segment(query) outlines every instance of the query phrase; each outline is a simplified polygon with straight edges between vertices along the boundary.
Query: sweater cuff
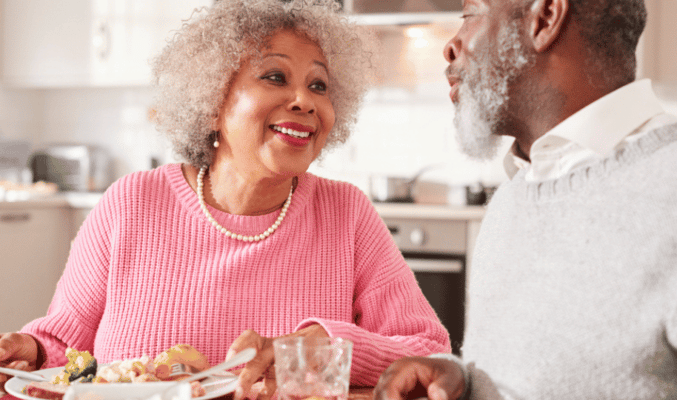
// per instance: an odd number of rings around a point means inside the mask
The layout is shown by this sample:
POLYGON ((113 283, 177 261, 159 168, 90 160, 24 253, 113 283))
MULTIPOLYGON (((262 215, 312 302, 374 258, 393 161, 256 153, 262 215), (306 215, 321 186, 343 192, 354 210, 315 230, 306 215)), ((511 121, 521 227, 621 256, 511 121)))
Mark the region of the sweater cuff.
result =
POLYGON ((337 321, 315 318, 309 318, 300 322, 294 331, 302 329, 314 324, 320 325, 327 333, 329 337, 336 338, 341 338, 351 340, 356 345, 361 339, 360 334, 357 332, 364 329, 350 322, 337 321))
POLYGON ((464 380, 464 391, 458 399, 461 400, 469 400, 471 395, 471 378, 470 373, 468 368, 462 360, 458 357, 452 354, 445 353, 431 354, 428 358, 432 358, 445 359, 451 361, 457 364, 461 369, 463 374, 464 380))
POLYGON ((331 336, 331 332, 327 329, 328 328, 319 321, 314 319, 306 319, 302 321, 301 321, 294 330, 294 332, 298 331, 309 326, 314 324, 318 324, 322 326, 329 335, 330 336, 331 336))

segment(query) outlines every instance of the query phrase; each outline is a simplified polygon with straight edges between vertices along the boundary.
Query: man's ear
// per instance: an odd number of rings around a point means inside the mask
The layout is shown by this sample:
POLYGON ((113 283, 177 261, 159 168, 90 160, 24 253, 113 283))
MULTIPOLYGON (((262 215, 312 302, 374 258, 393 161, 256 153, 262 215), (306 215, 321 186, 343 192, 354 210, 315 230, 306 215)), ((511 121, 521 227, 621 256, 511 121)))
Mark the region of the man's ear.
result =
POLYGON ((562 33, 569 9, 569 0, 535 0, 530 9, 529 14, 530 21, 529 32, 534 48, 538 52, 542 52, 549 48, 562 33))

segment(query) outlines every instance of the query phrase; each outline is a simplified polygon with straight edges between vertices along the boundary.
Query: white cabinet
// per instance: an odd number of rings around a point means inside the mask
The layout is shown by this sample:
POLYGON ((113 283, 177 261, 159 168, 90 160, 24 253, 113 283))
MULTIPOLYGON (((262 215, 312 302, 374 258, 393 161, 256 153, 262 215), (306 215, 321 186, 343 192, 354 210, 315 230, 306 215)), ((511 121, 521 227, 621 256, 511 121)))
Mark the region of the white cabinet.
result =
POLYGON ((6 85, 22 87, 116 86, 148 85, 150 81, 150 60, 161 50, 172 31, 178 29, 184 20, 190 16, 195 8, 211 5, 214 0, 2 0, 0 13, 3 39, 3 81, 6 85))
POLYGON ((16 331, 32 319, 45 315, 55 290, 56 284, 62 273, 66 263, 72 237, 71 220, 71 208, 62 204, 46 204, 30 205, 6 203, 0 205, 0 275, 4 278, 0 292, 0 332, 16 331))
POLYGON ((72 238, 74 239, 82 225, 84 221, 92 209, 90 208, 77 207, 71 209, 71 226, 72 238))
POLYGON ((638 78, 648 77, 656 82, 677 83, 677 29, 675 25, 677 21, 677 0, 646 0, 648 15, 647 27, 640 41, 638 52, 638 78))

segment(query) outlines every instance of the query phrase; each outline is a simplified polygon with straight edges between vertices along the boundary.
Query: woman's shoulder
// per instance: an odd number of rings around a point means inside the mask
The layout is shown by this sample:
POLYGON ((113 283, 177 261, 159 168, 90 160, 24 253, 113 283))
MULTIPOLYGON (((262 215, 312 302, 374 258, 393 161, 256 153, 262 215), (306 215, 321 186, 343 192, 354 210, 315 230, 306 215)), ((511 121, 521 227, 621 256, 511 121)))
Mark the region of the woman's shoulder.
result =
POLYGON ((354 184, 349 182, 317 176, 311 173, 305 173, 300 181, 299 187, 303 186, 302 194, 299 196, 305 205, 303 208, 309 213, 311 208, 313 213, 320 213, 326 217, 333 214, 345 216, 353 216, 347 220, 356 220, 372 217, 377 214, 375 209, 369 198, 364 191, 354 184))
POLYGON ((166 164, 150 170, 140 170, 129 173, 117 179, 108 189, 125 190, 131 190, 144 187, 152 186, 166 182, 168 173, 171 176, 171 171, 176 166, 181 167, 177 164, 166 164))
POLYGON ((155 197, 165 195, 170 191, 166 190, 173 187, 180 187, 183 177, 180 164, 166 164, 151 170, 144 170, 132 172, 116 180, 104 193, 104 197, 115 198, 116 203, 127 201, 134 201, 140 198, 155 197))
POLYGON ((344 181, 322 177, 313 174, 309 172, 303 175, 303 180, 307 182, 308 192, 314 201, 339 201, 344 204, 350 203, 350 204, 370 202, 367 196, 359 187, 352 183, 344 181))

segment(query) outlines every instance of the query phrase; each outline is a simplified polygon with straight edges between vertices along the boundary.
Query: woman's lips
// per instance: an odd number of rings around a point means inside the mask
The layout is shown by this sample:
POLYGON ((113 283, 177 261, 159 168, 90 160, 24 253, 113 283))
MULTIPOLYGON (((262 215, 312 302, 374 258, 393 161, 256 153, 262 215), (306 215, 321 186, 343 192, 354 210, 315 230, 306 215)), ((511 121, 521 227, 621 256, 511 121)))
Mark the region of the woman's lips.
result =
POLYGON ((315 132, 315 128, 298 123, 292 122, 284 122, 282 123, 273 125, 283 128, 290 129, 300 132, 307 132, 311 134, 315 132))
POLYGON ((301 124, 290 122, 272 125, 269 127, 275 133, 277 137, 294 146, 303 146, 309 143, 314 132, 313 128, 301 124))

